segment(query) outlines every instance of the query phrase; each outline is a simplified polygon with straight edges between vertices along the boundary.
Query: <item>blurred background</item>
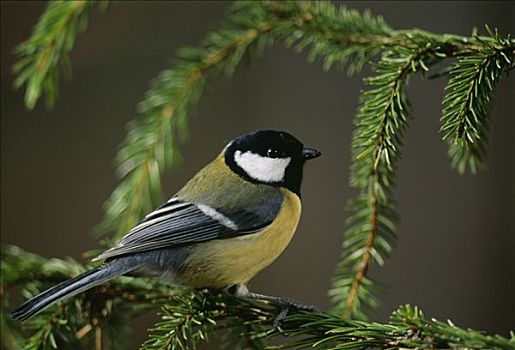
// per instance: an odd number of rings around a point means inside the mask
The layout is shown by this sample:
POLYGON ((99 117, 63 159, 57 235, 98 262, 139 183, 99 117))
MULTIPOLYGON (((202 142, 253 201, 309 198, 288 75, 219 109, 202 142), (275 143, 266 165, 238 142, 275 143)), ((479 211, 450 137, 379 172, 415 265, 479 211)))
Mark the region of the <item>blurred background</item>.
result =
MULTIPOLYGON (((195 45, 224 18, 229 2, 118 2, 101 15, 95 10, 87 31, 79 36, 71 55, 74 79, 63 84, 59 101, 53 111, 46 111, 40 103, 32 113, 24 110, 22 91, 13 91, 12 84, 13 47, 28 37, 44 7, 44 2, 1 1, 1 244, 17 244, 27 250, 49 257, 71 256, 80 260, 82 251, 100 247, 90 233, 102 217, 102 206, 117 182, 112 161, 124 136, 126 123, 136 115, 135 107, 154 77, 169 64, 178 48, 195 45)), ((445 80, 424 80, 418 75, 410 83, 409 95, 413 106, 413 117, 399 165, 396 193, 401 220, 398 229, 398 245, 385 268, 372 268, 372 276, 388 285, 377 319, 382 320, 402 303, 418 304, 427 315, 442 319, 450 318, 458 325, 506 335, 515 325, 515 215, 514 77, 501 79, 492 112, 490 149, 487 169, 476 176, 460 176, 450 168, 445 146, 438 133, 445 80)), ((263 293, 288 296, 326 308, 330 306, 327 292, 339 255, 344 225, 346 200, 355 193, 348 186, 352 121, 367 70, 351 78, 334 70, 324 73, 320 63, 308 64, 304 55, 284 48, 278 43, 257 62, 242 65, 231 81, 224 79, 209 82, 199 106, 190 114, 190 138, 181 146, 185 162, 165 175, 164 184, 168 196, 173 194, 199 169, 213 158, 229 139, 255 129, 275 128, 290 131, 307 145, 322 150, 324 156, 307 166, 303 188, 303 216, 295 238, 282 256, 252 282, 252 289, 263 293)), ((514 33, 515 2, 492 1, 456 2, 446 1, 398 2, 344 2, 348 7, 371 10, 396 29, 418 27, 438 33, 470 34, 474 26, 482 29, 484 24, 499 28, 502 33, 514 33)), ((137 321, 134 344, 143 341, 151 316, 137 321)))

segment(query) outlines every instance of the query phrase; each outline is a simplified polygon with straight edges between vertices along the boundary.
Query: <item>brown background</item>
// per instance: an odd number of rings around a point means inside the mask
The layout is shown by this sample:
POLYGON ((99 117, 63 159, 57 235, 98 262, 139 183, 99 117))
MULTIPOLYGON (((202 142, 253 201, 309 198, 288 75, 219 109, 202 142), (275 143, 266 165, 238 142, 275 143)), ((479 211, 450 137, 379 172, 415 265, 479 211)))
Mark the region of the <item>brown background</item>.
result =
MULTIPOLYGON (((126 123, 135 116, 135 106, 148 86, 148 81, 167 65, 179 47, 196 45, 202 37, 222 19, 228 2, 121 2, 112 5, 104 15, 95 12, 88 30, 80 36, 72 53, 73 79, 63 85, 60 99, 54 111, 48 113, 40 105, 31 113, 22 107, 22 92, 12 90, 12 48, 27 36, 43 8, 42 2, 1 2, 1 161, 1 243, 15 244, 48 257, 80 256, 82 252, 99 246, 89 233, 102 217, 102 204, 116 184, 112 160, 123 137, 126 123)), ((421 306, 428 315, 452 319, 459 325, 505 334, 515 325, 514 144, 514 77, 501 79, 492 114, 490 153, 487 170, 476 176, 460 176, 450 169, 445 147, 438 134, 444 80, 423 81, 418 75, 411 83, 409 92, 414 111, 398 173, 396 194, 402 219, 398 232, 398 247, 384 269, 373 269, 373 277, 389 284, 377 319, 382 320, 400 304, 411 303, 421 306)), ((254 129, 276 128, 290 131, 306 143, 323 151, 323 157, 307 166, 303 188, 304 212, 297 235, 283 256, 254 280, 252 287, 257 291, 293 297, 325 308, 330 305, 326 293, 340 250, 343 228, 345 201, 354 193, 347 184, 352 123, 364 74, 351 78, 335 71, 323 72, 319 63, 307 64, 305 56, 283 48, 279 44, 267 50, 263 59, 251 65, 243 65, 233 79, 210 82, 198 107, 190 114, 190 139, 182 147, 185 162, 180 168, 166 174, 165 189, 171 195, 197 170, 217 154, 227 139, 254 129)), ((474 26, 481 28, 485 23, 513 34, 514 2, 348 2, 349 8, 369 8, 395 28, 419 27, 432 31, 468 35, 474 26)), ((138 327, 137 342, 142 339, 147 321, 138 327)))

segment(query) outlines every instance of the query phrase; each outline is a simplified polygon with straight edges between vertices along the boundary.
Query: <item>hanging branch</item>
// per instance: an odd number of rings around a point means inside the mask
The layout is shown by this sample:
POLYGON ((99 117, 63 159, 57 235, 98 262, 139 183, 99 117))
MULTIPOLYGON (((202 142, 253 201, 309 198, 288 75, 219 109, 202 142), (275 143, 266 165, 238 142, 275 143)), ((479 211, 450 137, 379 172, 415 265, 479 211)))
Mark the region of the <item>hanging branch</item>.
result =
POLYGON ((374 283, 367 273, 371 263, 375 262, 382 266, 386 258, 390 253, 395 242, 395 213, 392 192, 395 164, 399 157, 403 134, 409 118, 410 108, 405 91, 410 75, 420 70, 425 71, 428 66, 446 56, 443 48, 426 37, 419 36, 414 47, 401 47, 393 48, 383 54, 383 58, 375 65, 372 77, 365 79, 370 88, 363 93, 360 107, 354 123, 356 127, 353 138, 353 161, 350 181, 352 186, 361 190, 359 196, 348 203, 353 213, 347 221, 349 227, 343 245, 342 260, 338 268, 339 272, 334 280, 334 287, 330 292, 339 309, 343 311, 346 317, 366 318, 361 305, 374 308, 379 304, 374 294, 374 283))
MULTIPOLYGON (((33 33, 29 39, 18 46, 15 52, 18 58, 13 70, 17 76, 14 83, 16 89, 26 84, 25 101, 26 108, 33 109, 42 93, 45 93, 47 108, 53 107, 58 97, 60 74, 59 64, 66 77, 71 77, 71 66, 68 56, 69 51, 73 48, 77 34, 86 29, 92 9, 95 4, 95 1, 51 1, 35 27, 33 33)), ((107 7, 109 1, 103 1, 99 3, 102 9, 107 7)))
POLYGON ((487 146, 488 112, 497 82, 503 73, 507 73, 515 67, 514 50, 514 45, 510 37, 502 38, 496 30, 495 34, 487 28, 490 35, 495 41, 486 41, 479 39, 483 45, 480 51, 468 50, 460 55, 457 62, 453 64, 449 72, 450 78, 446 88, 447 94, 444 99, 444 107, 441 131, 443 135, 443 139, 449 143, 449 154, 453 167, 457 169, 459 173, 464 173, 468 167, 472 173, 476 172, 477 168, 484 165, 487 146))

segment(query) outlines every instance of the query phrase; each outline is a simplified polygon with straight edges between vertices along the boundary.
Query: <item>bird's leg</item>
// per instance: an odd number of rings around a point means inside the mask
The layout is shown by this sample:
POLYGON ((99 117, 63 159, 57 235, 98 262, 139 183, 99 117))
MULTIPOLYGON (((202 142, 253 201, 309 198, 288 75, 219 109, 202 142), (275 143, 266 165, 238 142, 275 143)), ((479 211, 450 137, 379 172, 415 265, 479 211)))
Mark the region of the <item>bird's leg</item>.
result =
POLYGON ((274 302, 278 304, 290 307, 293 307, 300 310, 310 311, 314 312, 315 311, 319 311, 317 307, 313 305, 307 305, 300 302, 294 299, 286 297, 282 297, 266 295, 252 292, 248 292, 244 297, 264 300, 274 302))
POLYGON ((320 310, 316 306, 312 305, 307 305, 293 299, 285 297, 272 296, 258 293, 250 292, 245 285, 237 284, 236 285, 232 285, 226 288, 226 291, 230 294, 236 296, 264 300, 272 302, 281 305, 282 309, 276 317, 274 321, 274 327, 279 328, 281 322, 287 315, 291 307, 301 310, 310 311, 312 312, 320 310))

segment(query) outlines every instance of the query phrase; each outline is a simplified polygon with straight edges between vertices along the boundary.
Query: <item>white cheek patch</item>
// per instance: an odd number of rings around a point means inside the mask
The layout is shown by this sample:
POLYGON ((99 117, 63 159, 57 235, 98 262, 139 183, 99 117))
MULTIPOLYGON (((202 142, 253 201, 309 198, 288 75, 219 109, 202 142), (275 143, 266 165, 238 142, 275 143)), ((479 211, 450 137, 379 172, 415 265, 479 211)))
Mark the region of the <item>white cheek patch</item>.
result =
POLYGON ((234 159, 237 165, 241 167, 250 177, 258 181, 270 183, 283 181, 285 172, 287 167, 291 161, 291 157, 283 158, 274 158, 264 157, 258 154, 253 153, 249 151, 243 153, 237 150, 234 154, 234 159))

